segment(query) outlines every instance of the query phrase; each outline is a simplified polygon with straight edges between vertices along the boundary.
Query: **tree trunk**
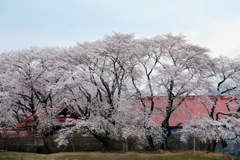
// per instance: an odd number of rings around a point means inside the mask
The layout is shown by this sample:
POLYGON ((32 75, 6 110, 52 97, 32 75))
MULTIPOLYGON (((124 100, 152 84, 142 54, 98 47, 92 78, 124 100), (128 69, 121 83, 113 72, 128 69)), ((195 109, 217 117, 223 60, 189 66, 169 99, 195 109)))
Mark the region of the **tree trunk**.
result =
POLYGON ((169 119, 170 115, 168 116, 167 117, 162 123, 162 127, 163 131, 164 132, 166 136, 165 135, 164 140, 161 146, 161 149, 165 149, 164 150, 169 148, 168 145, 168 137, 170 137, 171 133, 171 131, 169 127, 169 119))
POLYGON ((109 146, 109 141, 111 141, 107 138, 103 138, 101 141, 103 145, 103 150, 106 151, 110 151, 111 149, 110 144, 109 146))
POLYGON ((149 145, 147 149, 150 150, 154 150, 155 149, 154 144, 154 143, 153 139, 151 135, 148 135, 147 137, 148 143, 149 145))
POLYGON ((165 137, 163 143, 162 141, 161 148, 162 150, 166 150, 168 147, 168 143, 167 145, 168 141, 167 143, 167 137, 165 137))
POLYGON ((221 144, 223 148, 226 148, 228 145, 227 141, 223 140, 221 140, 221 144))
POLYGON ((93 131, 89 130, 92 135, 98 140, 102 143, 103 147, 103 151, 109 151, 113 149, 110 147, 110 138, 108 137, 108 133, 107 131, 105 135, 100 135, 96 133, 93 131))
POLYGON ((216 140, 211 141, 208 145, 207 151, 208 150, 210 152, 215 152, 215 149, 217 144, 216 140))
POLYGON ((48 138, 44 137, 43 138, 44 147, 45 151, 43 151, 47 153, 45 154, 50 154, 51 152, 51 150, 48 143, 48 138))

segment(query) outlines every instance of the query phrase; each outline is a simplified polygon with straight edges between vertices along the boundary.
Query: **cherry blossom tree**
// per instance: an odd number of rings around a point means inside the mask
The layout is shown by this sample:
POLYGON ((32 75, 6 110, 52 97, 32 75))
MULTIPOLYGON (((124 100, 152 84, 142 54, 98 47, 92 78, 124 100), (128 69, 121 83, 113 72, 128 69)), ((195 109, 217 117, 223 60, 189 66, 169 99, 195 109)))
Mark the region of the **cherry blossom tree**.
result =
POLYGON ((6 73, 8 69, 8 65, 5 63, 4 59, 5 53, 2 53, 2 56, 0 58, 1 67, 0 68, 0 103, 0 111, 1 109, 0 116, 0 128, 8 128, 14 126, 17 122, 17 118, 16 120, 15 115, 14 113, 10 108, 10 99, 8 90, 5 86, 4 84, 5 74, 6 73))
POLYGON ((208 115, 199 121, 193 120, 183 126, 183 141, 192 133, 190 127, 194 128, 194 133, 204 141, 203 132, 212 127, 212 138, 220 128, 227 131, 218 135, 216 139, 208 138, 209 141, 217 142, 227 137, 237 138, 238 126, 234 123, 239 117, 238 113, 240 109, 231 105, 231 101, 237 102, 239 94, 239 69, 238 60, 230 60, 225 57, 212 59, 207 55, 208 49, 188 43, 184 36, 168 34, 156 36, 151 38, 139 39, 134 38, 132 34, 123 34, 115 33, 99 41, 79 43, 74 46, 67 48, 34 48, 5 53, 0 58, 1 63, 0 74, 0 100, 1 114, 15 115, 16 119, 8 119, 0 118, 1 123, 13 124, 20 120, 20 115, 25 116, 31 113, 40 133, 46 136, 51 132, 51 127, 57 123, 51 107, 64 102, 70 105, 80 113, 81 117, 77 119, 67 120, 58 133, 56 142, 60 145, 66 145, 69 137, 76 133, 89 133, 101 142, 105 150, 111 149, 111 140, 126 140, 132 136, 143 141, 147 140, 150 149, 154 149, 154 144, 161 143, 163 148, 167 148, 168 138, 171 134, 171 130, 169 122, 173 112, 177 110, 189 95, 194 95, 201 98, 204 103, 208 103, 208 115), (216 107, 221 96, 231 97, 227 105, 229 113, 216 112, 216 107), (157 116, 162 119, 161 124, 155 124, 153 118, 157 116), (155 104, 156 96, 161 97, 163 103, 159 105, 155 104), (236 125, 236 130, 230 127, 236 125), (203 131, 197 134, 199 128, 203 131), (204 128, 203 123, 208 123, 204 128))
MULTIPOLYGON (((203 95, 207 95, 205 97, 210 104, 211 102, 211 108, 209 111, 209 116, 213 119, 217 118, 218 117, 214 117, 216 110, 216 105, 218 102, 221 96, 231 97, 230 101, 231 101, 236 98, 239 94, 239 76, 238 76, 240 72, 239 60, 238 59, 234 60, 232 60, 226 57, 219 57, 221 58, 216 58, 213 60, 215 64, 210 67, 210 71, 209 71, 212 76, 209 77, 208 82, 209 80, 208 85, 206 85, 207 89, 203 90, 203 95)), ((232 108, 228 108, 229 112, 232 108)), ((217 113, 220 114, 222 113, 217 113)))
POLYGON ((37 131, 45 138, 52 130, 53 122, 56 122, 54 117, 51 112, 51 106, 59 103, 58 99, 61 94, 52 92, 52 91, 48 86, 53 83, 57 83, 60 78, 61 78, 61 74, 59 68, 57 71, 54 65, 54 54, 60 51, 55 48, 32 48, 28 50, 21 50, 2 55, 2 59, 6 65, 5 70, 1 75, 1 85, 2 89, 1 93, 7 101, 4 105, 7 109, 9 114, 14 113, 12 117, 16 117, 18 121, 30 115, 32 115, 36 125, 37 131))
POLYGON ((132 90, 135 90, 135 94, 137 101, 137 105, 142 106, 141 109, 144 115, 143 114, 144 126, 143 124, 145 134, 148 141, 148 147, 150 150, 154 150, 154 143, 158 143, 162 141, 165 136, 161 130, 161 126, 159 126, 151 121, 151 117, 155 106, 154 103, 154 97, 157 91, 156 83, 153 79, 157 76, 156 72, 158 71, 158 63, 160 59, 163 55, 163 51, 164 45, 162 37, 156 37, 154 38, 150 38, 142 40, 138 40, 137 51, 138 54, 133 55, 130 60, 130 69, 132 86, 132 90), (146 103, 146 96, 150 96, 150 107, 146 103), (151 131, 158 129, 160 132, 153 132, 151 131), (162 137, 157 139, 153 137, 162 137))
MULTIPOLYGON (((194 94, 199 88, 203 82, 204 69, 205 69, 210 58, 205 54, 208 50, 205 48, 195 45, 189 44, 185 41, 184 37, 180 35, 178 36, 166 35, 165 40, 165 53, 163 58, 159 63, 160 65, 158 81, 160 95, 165 95, 166 99, 166 105, 160 106, 159 110, 164 110, 165 116, 164 114, 164 119, 162 123, 162 127, 167 136, 171 135, 169 124, 169 120, 172 114, 184 101, 189 94, 194 94)), ((167 148, 167 138, 165 144, 167 148)))
POLYGON ((196 118, 184 124, 182 132, 183 134, 182 136, 185 141, 187 136, 191 134, 197 135, 196 137, 200 139, 200 140, 204 139, 204 141, 209 140, 208 150, 214 152, 217 144, 220 140, 223 145, 225 140, 233 139, 238 137, 237 129, 238 131, 238 125, 236 125, 236 131, 234 135, 233 133, 234 131, 227 126, 234 126, 233 121, 239 119, 239 112, 240 108, 239 103, 239 76, 240 68, 238 59, 233 60, 226 57, 221 57, 213 59, 212 65, 208 67, 208 72, 207 72, 209 76, 204 86, 201 91, 201 95, 199 98, 201 103, 205 105, 206 112, 209 115, 205 115, 204 118, 198 117, 199 123, 195 124, 196 118), (223 97, 227 100, 224 105, 225 105, 227 112, 219 111, 218 104, 223 97), (196 131, 202 129, 204 123, 209 128, 201 131, 202 134, 192 133, 196 131), (208 134, 208 132, 214 132, 215 136, 206 137, 208 134), (232 134, 232 136, 224 136, 223 132, 227 135, 232 134), (193 131, 191 132, 187 131, 192 127, 193 131), (222 129, 222 131, 218 133, 218 129, 222 129), (205 136, 203 133, 205 132, 205 136))
POLYGON ((165 148, 167 148, 167 139, 171 134, 171 130, 169 126, 169 120, 172 114, 182 103, 188 95, 192 94, 196 94, 204 82, 202 77, 206 76, 205 71, 208 66, 207 64, 211 62, 209 57, 205 54, 208 50, 205 48, 187 43, 184 36, 180 35, 174 36, 170 34, 159 36, 149 39, 144 42, 144 46, 139 50, 142 52, 142 56, 138 57, 137 60, 139 63, 132 68, 132 82, 134 87, 143 107, 143 111, 145 112, 145 122, 148 123, 148 119, 155 115, 153 113, 154 110, 159 110, 162 114, 157 116, 163 116, 163 121, 161 125, 162 130, 166 134, 164 144, 165 148), (154 96, 161 96, 166 103, 160 106, 156 106, 154 103, 154 96), (145 102, 143 98, 147 99, 146 98, 143 93, 147 93, 151 102, 149 107, 145 102), (140 80, 135 78, 137 74, 141 76, 140 80), (145 87, 142 87, 144 83, 145 87))
MULTIPOLYGON (((136 121, 128 121, 129 125, 123 124, 128 117, 119 117, 120 114, 127 116, 123 114, 124 108, 132 107, 133 107, 133 101, 130 93, 128 90, 127 83, 129 79, 128 59, 135 53, 135 47, 133 37, 132 35, 115 33, 113 36, 106 36, 105 39, 93 42, 80 43, 76 46, 66 50, 62 68, 67 69, 64 76, 69 78, 65 80, 64 79, 62 87, 66 88, 66 91, 69 96, 69 103, 74 106, 81 113, 83 120, 76 121, 77 125, 70 130, 66 130, 67 132, 65 135, 75 132, 85 132, 85 130, 89 131, 94 137, 101 141, 105 150, 111 149, 109 144, 112 139, 117 139, 125 137, 129 131, 126 126, 132 126, 139 122, 138 117, 136 121), (124 128, 124 132, 120 131, 124 128), (124 125, 126 127, 119 127, 124 125)), ((63 136, 64 129, 59 133, 63 136)), ((135 127, 141 128, 141 125, 135 125, 135 127)), ((128 114, 130 117, 131 113, 128 114)))
MULTIPOLYGON (((225 118, 218 120, 213 119, 211 118, 207 115, 206 115, 202 117, 195 117, 190 121, 185 123, 180 131, 181 135, 181 141, 186 142, 188 141, 189 137, 194 137, 198 139, 202 142, 207 143, 209 142, 220 143, 224 146, 226 145, 226 140, 231 140, 238 143, 240 142, 240 128, 239 121, 240 123, 239 114, 238 117, 229 116, 225 118)), ((214 150, 210 150, 215 152, 215 147, 214 150)))

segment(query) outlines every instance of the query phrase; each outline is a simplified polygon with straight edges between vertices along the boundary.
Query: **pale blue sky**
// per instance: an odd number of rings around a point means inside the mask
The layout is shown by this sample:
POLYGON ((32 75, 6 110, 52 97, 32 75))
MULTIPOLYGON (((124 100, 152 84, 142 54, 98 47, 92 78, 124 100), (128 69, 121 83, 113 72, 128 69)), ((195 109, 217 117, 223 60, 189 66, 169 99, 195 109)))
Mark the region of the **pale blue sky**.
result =
POLYGON ((147 37, 159 34, 171 33, 176 34, 182 33, 193 43, 210 48, 213 56, 221 54, 226 55, 231 57, 240 55, 240 0, 0 0, 0 51, 7 50, 14 50, 36 46, 68 46, 73 45, 77 42, 90 41, 103 38, 107 34, 112 34, 113 31, 123 33, 135 33, 135 37, 147 37))

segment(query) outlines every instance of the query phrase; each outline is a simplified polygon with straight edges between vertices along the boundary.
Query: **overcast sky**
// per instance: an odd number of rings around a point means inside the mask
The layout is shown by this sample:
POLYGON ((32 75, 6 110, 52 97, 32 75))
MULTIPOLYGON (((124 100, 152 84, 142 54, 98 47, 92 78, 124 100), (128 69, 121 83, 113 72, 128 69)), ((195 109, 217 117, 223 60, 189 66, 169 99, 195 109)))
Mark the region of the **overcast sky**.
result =
POLYGON ((197 44, 211 49, 211 56, 225 55, 230 57, 234 57, 240 55, 240 0, 0 0, 0 51, 9 50, 14 50, 36 46, 68 46, 73 45, 77 42, 92 41, 103 38, 107 34, 112 34, 113 31, 123 33, 135 33, 135 37, 148 37, 160 34, 170 33, 177 34, 183 33, 191 43, 197 44))

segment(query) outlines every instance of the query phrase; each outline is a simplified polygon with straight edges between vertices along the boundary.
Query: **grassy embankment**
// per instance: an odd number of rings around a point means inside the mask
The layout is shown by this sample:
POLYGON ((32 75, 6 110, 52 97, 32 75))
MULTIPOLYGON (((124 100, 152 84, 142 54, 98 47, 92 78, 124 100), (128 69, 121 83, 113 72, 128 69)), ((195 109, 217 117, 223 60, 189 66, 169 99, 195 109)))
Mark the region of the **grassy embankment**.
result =
POLYGON ((145 152, 141 153, 135 152, 117 153, 113 153, 91 152, 79 152, 59 153, 46 155, 42 154, 27 153, 15 152, 0 152, 0 159, 3 160, 232 160, 232 159, 236 160, 239 158, 226 155, 214 153, 210 153, 204 152, 199 151, 194 154, 192 151, 185 151, 181 152, 177 151, 178 152, 163 152, 149 153, 145 152))

